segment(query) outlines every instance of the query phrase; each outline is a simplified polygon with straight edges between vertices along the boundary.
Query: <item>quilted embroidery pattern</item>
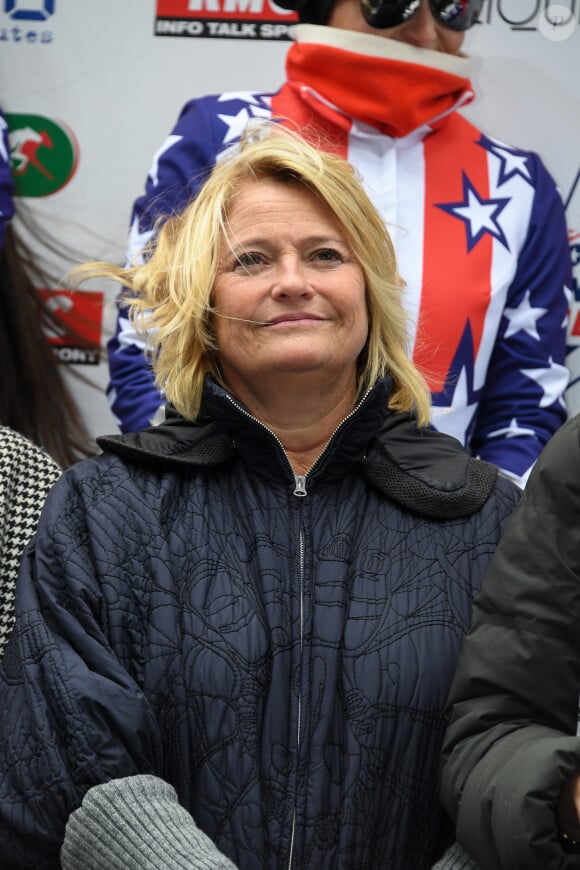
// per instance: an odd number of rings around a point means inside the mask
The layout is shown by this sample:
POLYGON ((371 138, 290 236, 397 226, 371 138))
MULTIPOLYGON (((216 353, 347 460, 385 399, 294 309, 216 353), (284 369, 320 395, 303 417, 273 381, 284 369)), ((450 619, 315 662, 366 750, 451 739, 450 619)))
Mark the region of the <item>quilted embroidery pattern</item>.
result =
POLYGON ((11 732, 4 735, 0 804, 11 818, 25 819, 26 838, 0 831, 25 867, 55 867, 66 818, 92 783, 138 772, 155 772, 176 786, 181 803, 241 870, 287 867, 294 830, 294 867, 335 870, 427 868, 450 833, 437 801, 437 768, 445 702, 459 646, 469 621, 470 605, 512 502, 500 489, 474 517, 444 522, 417 520, 352 473, 314 488, 306 499, 296 499, 283 487, 275 488, 239 461, 224 468, 174 473, 138 469, 111 456, 83 464, 83 474, 68 474, 50 495, 52 537, 36 550, 36 570, 44 582, 23 585, 20 604, 30 610, 20 632, 21 666, 10 647, 0 671, 2 709, 11 709, 11 732), (24 668, 32 700, 22 705, 24 668), (9 782, 25 786, 19 800, 9 782))

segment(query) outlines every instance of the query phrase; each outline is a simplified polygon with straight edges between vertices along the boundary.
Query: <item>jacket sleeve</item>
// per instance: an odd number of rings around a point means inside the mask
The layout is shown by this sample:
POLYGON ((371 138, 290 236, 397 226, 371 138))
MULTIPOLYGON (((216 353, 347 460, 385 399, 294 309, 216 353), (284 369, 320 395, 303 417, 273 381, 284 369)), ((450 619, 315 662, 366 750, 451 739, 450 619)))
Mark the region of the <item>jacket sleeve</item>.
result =
MULTIPOLYGON (((222 146, 220 137, 216 137, 215 125, 209 107, 212 98, 189 101, 184 107, 174 128, 154 156, 146 181, 144 193, 133 204, 126 260, 128 264, 138 261, 141 251, 151 238, 158 219, 181 211, 200 186, 207 172, 215 164, 216 156, 222 146)), ((107 392, 110 406, 122 432, 137 431, 152 425, 164 398, 154 383, 154 376, 146 349, 146 337, 136 333, 127 316, 127 308, 119 298, 115 332, 107 346, 110 377, 107 392)))
POLYGON ((528 232, 518 259, 517 269, 509 288, 501 322, 486 376, 484 389, 471 442, 473 453, 503 469, 520 485, 525 485, 532 466, 550 437, 568 417, 563 396, 570 376, 565 365, 568 298, 572 285, 571 262, 563 204, 558 188, 536 154, 529 153, 526 163, 535 191, 528 232))
MULTIPOLYGON (((236 870, 235 865, 220 852, 210 838, 198 828, 192 816, 180 805, 174 788, 158 777, 142 775, 115 780, 95 786, 87 792, 80 807, 69 818, 61 854, 62 870, 151 870, 236 870)), ((450 865, 442 870, 471 870, 450 865)))
POLYGON ((449 848, 438 862, 432 866, 431 870, 480 870, 475 863, 456 841, 449 848))
POLYGON ((555 433, 535 467, 520 503, 509 521, 474 606, 472 628, 467 635, 450 695, 450 719, 443 750, 442 797, 446 809, 457 821, 457 837, 483 870, 538 870, 580 867, 580 857, 566 854, 558 841, 556 809, 564 783, 580 766, 580 739, 576 737, 580 680, 580 654, 577 631, 580 624, 580 417, 576 417, 555 433))
MULTIPOLYGON (((15 630, 0 664, 0 849, 3 868, 59 868, 58 856, 68 816, 80 803, 85 792, 93 785, 127 775, 160 770, 160 737, 158 724, 135 676, 113 651, 109 638, 111 610, 125 608, 128 600, 117 587, 107 590, 105 583, 97 584, 95 565, 104 573, 109 555, 104 535, 99 543, 87 528, 79 505, 78 488, 68 471, 55 485, 48 496, 35 538, 25 552, 18 581, 15 630)), ((126 644, 132 643, 128 629, 126 644)))

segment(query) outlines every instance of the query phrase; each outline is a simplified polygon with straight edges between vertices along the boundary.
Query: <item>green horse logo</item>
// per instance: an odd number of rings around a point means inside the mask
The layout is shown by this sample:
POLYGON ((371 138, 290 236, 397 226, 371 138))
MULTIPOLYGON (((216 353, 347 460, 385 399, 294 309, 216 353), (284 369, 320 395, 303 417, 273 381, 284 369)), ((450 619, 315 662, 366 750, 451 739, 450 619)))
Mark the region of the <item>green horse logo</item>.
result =
POLYGON ((45 116, 29 114, 7 114, 6 119, 8 124, 11 166, 17 195, 24 197, 41 197, 53 194, 65 186, 75 173, 78 162, 78 144, 72 131, 61 122, 57 122, 45 116))

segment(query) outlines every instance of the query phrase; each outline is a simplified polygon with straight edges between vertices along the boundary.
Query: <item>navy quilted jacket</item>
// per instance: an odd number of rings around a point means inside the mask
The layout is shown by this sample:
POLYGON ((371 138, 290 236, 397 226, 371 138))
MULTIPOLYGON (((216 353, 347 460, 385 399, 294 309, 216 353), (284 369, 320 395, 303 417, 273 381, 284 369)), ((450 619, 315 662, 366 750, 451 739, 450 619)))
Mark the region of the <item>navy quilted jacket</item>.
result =
POLYGON ((429 867, 451 840, 449 827, 438 805, 437 772, 446 698, 475 593, 518 491, 489 465, 470 458, 455 440, 431 430, 419 430, 410 417, 387 411, 388 383, 380 382, 338 430, 305 479, 295 479, 280 442, 225 392, 208 381, 201 418, 195 424, 178 419, 139 434, 101 439, 104 454, 69 468, 50 493, 34 545, 28 548, 19 579, 17 630, 0 667, 0 866, 56 868, 67 818, 91 785, 128 774, 155 773, 175 786, 182 804, 240 870, 376 870, 420 870, 429 867))

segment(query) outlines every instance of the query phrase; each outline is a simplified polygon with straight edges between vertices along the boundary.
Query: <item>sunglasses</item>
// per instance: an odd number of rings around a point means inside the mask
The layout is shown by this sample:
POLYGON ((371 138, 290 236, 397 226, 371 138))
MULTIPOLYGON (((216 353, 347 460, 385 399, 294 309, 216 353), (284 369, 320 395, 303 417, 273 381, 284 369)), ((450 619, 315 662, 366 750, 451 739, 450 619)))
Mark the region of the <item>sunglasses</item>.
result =
MULTIPOLYGON (((377 28, 391 28, 404 23, 417 13, 421 5, 422 0, 361 0, 361 9, 366 22, 371 26, 377 28)), ((477 20, 483 4, 483 0, 429 0, 429 5, 434 18, 443 25, 455 31, 464 31, 471 27, 477 20)))

